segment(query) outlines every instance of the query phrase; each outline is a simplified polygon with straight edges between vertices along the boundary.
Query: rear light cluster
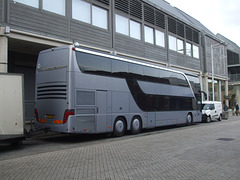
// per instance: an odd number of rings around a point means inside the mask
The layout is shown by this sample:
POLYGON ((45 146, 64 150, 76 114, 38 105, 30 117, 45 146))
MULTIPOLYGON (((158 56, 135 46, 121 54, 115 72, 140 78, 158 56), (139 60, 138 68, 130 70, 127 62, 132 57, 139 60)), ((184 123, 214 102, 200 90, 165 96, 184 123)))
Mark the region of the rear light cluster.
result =
POLYGON ((75 113, 74 109, 66 109, 64 113, 63 123, 64 125, 67 121, 69 116, 71 115, 75 115, 75 113))
MULTIPOLYGON (((74 109, 66 109, 64 113, 64 115, 62 123, 65 124, 67 121, 69 116, 71 115, 75 115, 75 113, 74 109)), ((39 116, 38 109, 35 109, 35 117, 38 122, 41 122, 43 121, 40 121, 39 116)))
POLYGON ((39 115, 38 117, 39 113, 38 115, 38 109, 35 109, 34 111, 36 120, 39 122, 39 115))

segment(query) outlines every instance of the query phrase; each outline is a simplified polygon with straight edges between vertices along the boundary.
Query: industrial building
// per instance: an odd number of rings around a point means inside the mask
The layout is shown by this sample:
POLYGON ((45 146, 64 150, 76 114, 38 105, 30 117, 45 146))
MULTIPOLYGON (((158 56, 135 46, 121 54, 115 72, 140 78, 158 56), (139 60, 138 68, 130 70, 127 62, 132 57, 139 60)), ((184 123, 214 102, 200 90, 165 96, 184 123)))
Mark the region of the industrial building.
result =
POLYGON ((239 57, 240 53, 240 48, 238 45, 227 38, 220 34, 217 34, 217 37, 222 40, 224 41, 227 46, 227 53, 228 71, 229 90, 229 96, 228 94, 229 102, 229 107, 232 109, 234 109, 235 105, 240 102, 240 61, 239 57))
POLYGON ((35 79, 35 72, 38 53, 42 50, 53 47, 67 45, 77 42, 82 46, 95 49, 101 50, 109 53, 138 59, 140 61, 147 61, 198 75, 201 82, 202 90, 206 92, 209 100, 225 101, 228 105, 228 84, 227 45, 197 20, 184 12, 172 6, 167 2, 163 0, 50 0, 33 0, 29 1, 23 0, 0 0, 0 72, 16 73, 20 73, 24 74, 25 90, 25 121, 31 121, 34 117, 35 79))

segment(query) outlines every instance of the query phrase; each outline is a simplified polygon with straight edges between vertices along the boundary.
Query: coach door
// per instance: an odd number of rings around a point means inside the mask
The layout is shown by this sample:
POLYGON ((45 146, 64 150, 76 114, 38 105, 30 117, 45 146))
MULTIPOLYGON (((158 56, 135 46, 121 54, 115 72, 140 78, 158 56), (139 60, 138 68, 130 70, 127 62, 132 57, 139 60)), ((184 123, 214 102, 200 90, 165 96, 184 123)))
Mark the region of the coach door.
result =
POLYGON ((96 109, 97 115, 96 113, 97 118, 96 127, 97 125, 96 130, 98 132, 106 132, 107 128, 106 129, 107 125, 107 91, 101 91, 97 90, 96 93, 97 97, 96 102, 96 109))
POLYGON ((147 121, 148 123, 147 124, 147 128, 154 128, 156 125, 156 112, 148 112, 147 119, 148 117, 147 121))

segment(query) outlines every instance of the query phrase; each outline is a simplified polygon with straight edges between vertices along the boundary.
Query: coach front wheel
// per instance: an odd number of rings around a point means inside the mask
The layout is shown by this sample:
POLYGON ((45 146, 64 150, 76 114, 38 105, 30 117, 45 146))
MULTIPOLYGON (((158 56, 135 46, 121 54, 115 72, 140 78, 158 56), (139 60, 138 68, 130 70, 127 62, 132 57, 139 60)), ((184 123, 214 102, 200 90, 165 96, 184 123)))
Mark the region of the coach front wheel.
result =
POLYGON ((186 125, 191 125, 193 121, 193 119, 191 113, 188 113, 186 120, 186 125))
POLYGON ((124 118, 122 117, 118 117, 115 121, 114 125, 113 134, 114 136, 119 137, 124 135, 126 130, 126 123, 124 118))

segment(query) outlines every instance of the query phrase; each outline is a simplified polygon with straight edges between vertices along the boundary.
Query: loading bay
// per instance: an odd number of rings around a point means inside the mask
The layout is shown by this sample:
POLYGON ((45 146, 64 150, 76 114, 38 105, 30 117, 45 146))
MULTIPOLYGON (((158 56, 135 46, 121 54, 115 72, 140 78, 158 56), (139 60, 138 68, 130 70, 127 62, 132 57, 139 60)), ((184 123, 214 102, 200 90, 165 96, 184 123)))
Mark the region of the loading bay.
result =
POLYGON ((240 179, 240 116, 230 116, 228 120, 216 121, 209 123, 200 123, 190 126, 176 126, 164 128, 158 128, 151 130, 146 130, 137 135, 128 135, 118 138, 108 137, 105 135, 76 135, 50 134, 32 137, 25 140, 21 146, 12 146, 5 144, 0 144, 0 176, 1 180, 31 179, 40 179, 44 180, 49 179, 139 179, 159 179, 168 180, 191 179, 220 180, 224 179, 229 180, 231 179, 236 180, 240 179))

